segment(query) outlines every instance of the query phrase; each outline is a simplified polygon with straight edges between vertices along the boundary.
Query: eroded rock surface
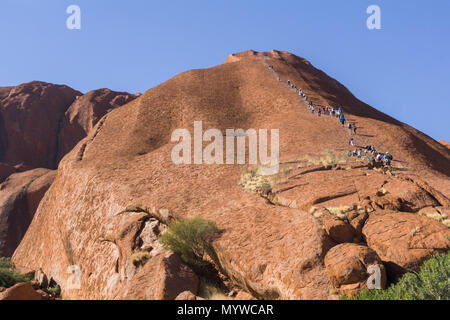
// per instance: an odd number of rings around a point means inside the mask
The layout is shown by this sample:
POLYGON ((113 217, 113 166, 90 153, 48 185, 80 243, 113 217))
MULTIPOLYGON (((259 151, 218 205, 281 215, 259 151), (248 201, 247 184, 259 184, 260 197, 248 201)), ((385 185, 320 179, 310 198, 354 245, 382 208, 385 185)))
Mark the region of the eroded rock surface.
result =
POLYGON ((408 270, 417 271, 422 262, 433 254, 438 253, 445 252, 450 249, 450 228, 430 218, 415 214, 399 212, 379 212, 371 214, 363 229, 363 233, 369 247, 375 251, 385 264, 391 274, 400 274, 408 270))
MULTIPOLYGON (((380 211, 408 209, 413 211, 428 206, 448 207, 448 178, 450 153, 445 147, 430 138, 359 101, 344 87, 302 59, 285 52, 274 51, 262 54, 248 52, 230 57, 226 64, 205 70, 188 71, 150 90, 124 107, 114 109, 99 121, 85 138, 61 160, 56 179, 42 201, 31 225, 13 258, 17 265, 36 270, 40 268, 61 285, 64 299, 173 299, 185 290, 195 290, 195 276, 183 265, 172 261, 177 256, 157 248, 157 241, 164 226, 153 228, 154 219, 165 226, 171 218, 200 216, 215 221, 222 232, 213 242, 210 254, 213 261, 235 284, 258 299, 328 299, 333 287, 324 264, 325 254, 338 243, 330 238, 332 227, 326 232, 320 220, 309 211, 315 206, 322 206, 354 230, 352 242, 365 241, 385 261, 408 265, 446 246, 437 239, 446 234, 443 223, 411 213, 394 213, 385 220, 377 221, 380 211), (175 129, 184 128, 193 133, 193 122, 202 119, 203 130, 215 128, 224 132, 229 128, 279 129, 282 169, 291 167, 289 173, 279 172, 277 184, 265 196, 245 191, 238 184, 242 174, 241 165, 175 164, 171 157, 173 146, 171 136, 175 129), (394 165, 401 170, 394 174, 369 170, 363 163, 339 164, 332 166, 308 165, 300 169, 304 155, 314 158, 320 150, 332 149, 339 152, 348 145, 348 139, 335 119, 318 117, 309 113, 300 97, 275 77, 265 64, 271 64, 283 81, 289 79, 300 87, 317 103, 323 105, 343 105, 348 116, 361 127, 356 143, 371 145, 394 154, 394 165), (419 254, 408 248, 409 240, 404 231, 417 224, 419 220, 427 236, 422 242, 411 241, 416 246, 428 247, 419 254), (67 268, 78 264, 81 272, 81 290, 69 290, 67 268), (148 253, 146 263, 139 267, 132 263, 132 256, 148 253), (401 175, 412 175, 411 181, 397 182, 401 175), (416 182, 419 171, 428 184, 416 182), (400 233, 384 236, 398 225, 400 233), (388 252, 386 246, 399 247, 388 252), (400 234, 399 243, 391 243, 400 234), (171 290, 173 282, 179 290, 171 290)), ((338 241, 351 241, 349 237, 338 241)))
POLYGON ((380 278, 378 285, 384 289, 386 285, 387 280, 385 267, 375 251, 365 246, 347 243, 336 246, 329 250, 324 261, 330 281, 340 294, 346 294, 351 295, 357 293, 363 289, 367 289, 367 281, 369 277, 369 267, 375 267, 379 268, 380 278))
POLYGON ((10 257, 19 244, 33 218, 35 212, 40 201, 48 189, 55 178, 57 172, 47 169, 36 169, 25 172, 12 174, 0 185, 0 256, 10 257))

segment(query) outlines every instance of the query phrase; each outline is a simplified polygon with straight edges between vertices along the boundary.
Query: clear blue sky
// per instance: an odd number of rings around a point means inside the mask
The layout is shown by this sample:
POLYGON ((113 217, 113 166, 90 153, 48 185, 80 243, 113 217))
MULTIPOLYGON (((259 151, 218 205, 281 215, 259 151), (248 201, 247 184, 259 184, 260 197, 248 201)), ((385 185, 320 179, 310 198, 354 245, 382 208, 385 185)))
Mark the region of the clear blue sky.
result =
POLYGON ((413 126, 435 138, 450 141, 450 0, 421 1, 379 0, 314 0, 276 1, 254 0, 176 0, 168 1, 134 0, 121 1, 117 0, 0 0, 0 86, 15 85, 33 80, 37 80, 68 85, 83 92, 104 87, 119 91, 142 92, 188 69, 211 67, 222 63, 230 53, 253 49, 259 51, 286 50, 303 57, 348 87, 359 99, 392 116, 413 126), (81 7, 82 18, 81 30, 67 30, 66 25, 66 8, 73 3, 81 7), (368 30, 366 26, 366 9, 372 3, 381 7, 382 30, 368 30))

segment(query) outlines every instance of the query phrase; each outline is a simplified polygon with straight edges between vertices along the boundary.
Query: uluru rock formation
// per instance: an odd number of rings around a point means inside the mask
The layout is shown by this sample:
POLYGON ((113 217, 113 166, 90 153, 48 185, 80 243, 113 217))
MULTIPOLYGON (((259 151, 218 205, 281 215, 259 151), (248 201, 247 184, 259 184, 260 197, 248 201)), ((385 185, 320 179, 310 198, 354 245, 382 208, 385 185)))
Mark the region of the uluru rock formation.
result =
POLYGON ((56 179, 44 197, 26 234, 13 256, 14 263, 23 269, 42 270, 62 287, 64 299, 113 299, 174 298, 189 289, 196 296, 196 281, 193 273, 169 252, 158 249, 159 228, 163 230, 173 218, 201 216, 215 221, 222 232, 212 244, 211 259, 239 287, 258 299, 329 299, 333 290, 343 285, 364 283, 361 266, 355 269, 358 275, 348 281, 342 275, 346 271, 327 268, 324 259, 331 248, 351 242, 363 247, 357 247, 338 263, 340 268, 352 267, 358 258, 395 264, 407 268, 415 268, 427 255, 449 250, 449 229, 444 225, 445 215, 438 221, 419 215, 424 208, 446 208, 450 206, 450 151, 441 144, 415 129, 392 118, 361 102, 343 86, 303 59, 282 51, 263 53, 250 51, 230 56, 225 64, 209 69, 187 71, 148 91, 139 98, 106 114, 80 143, 61 160, 56 179), (174 164, 170 156, 176 143, 171 141, 172 132, 182 127, 193 133, 193 123, 203 121, 203 131, 214 128, 224 133, 228 129, 279 129, 281 157, 281 172, 271 178, 271 189, 264 193, 246 192, 242 186, 242 165, 174 164), (385 173, 368 168, 364 162, 328 160, 333 164, 314 163, 328 149, 334 154, 347 153, 350 134, 335 119, 311 114, 298 94, 286 85, 287 79, 299 87, 319 106, 343 106, 348 121, 357 123, 359 130, 355 138, 357 145, 371 145, 394 155, 395 173, 385 173), (377 233, 385 216, 389 224, 384 227, 394 232, 399 220, 408 220, 398 227, 402 234, 395 257, 385 250, 390 241, 377 233), (132 255, 143 250, 144 239, 150 239, 147 244, 151 258, 142 268, 132 264, 132 255), (80 288, 68 286, 71 275, 66 272, 73 264, 80 268, 80 288), (416 249, 425 249, 422 253, 410 255, 406 245, 412 240, 416 249), (407 231, 418 223, 424 229, 407 231), (185 283, 174 289, 170 283, 185 283), (170 270, 176 270, 176 277, 170 276, 170 270), (151 222, 158 228, 147 228, 151 222))

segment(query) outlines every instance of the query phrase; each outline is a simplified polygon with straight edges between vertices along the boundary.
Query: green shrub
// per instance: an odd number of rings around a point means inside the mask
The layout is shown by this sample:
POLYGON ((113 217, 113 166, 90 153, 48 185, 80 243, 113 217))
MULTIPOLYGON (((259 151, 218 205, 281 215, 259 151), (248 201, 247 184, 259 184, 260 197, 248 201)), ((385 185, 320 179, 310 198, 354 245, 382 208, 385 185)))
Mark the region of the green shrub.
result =
POLYGON ((49 293, 54 296, 56 297, 60 297, 61 293, 61 289, 59 285, 55 285, 51 287, 50 287, 47 289, 48 293, 49 293))
POLYGON ((13 269, 14 267, 11 261, 11 258, 4 257, 0 257, 0 268, 13 269))
POLYGON ((27 282, 31 281, 31 276, 23 275, 15 271, 14 266, 12 263, 10 258, 5 258, 1 257, 0 260, 0 287, 4 287, 7 288, 11 287, 16 284, 22 282, 27 282))
POLYGON ((168 231, 162 235, 160 242, 163 244, 166 249, 171 250, 179 254, 186 263, 194 265, 199 265, 203 264, 203 257, 207 248, 211 241, 213 236, 219 231, 214 221, 204 219, 200 217, 197 217, 192 219, 180 219, 170 225, 168 231))
POLYGON ((407 273, 395 284, 384 290, 367 290, 363 291, 357 296, 352 299, 357 300, 450 300, 450 252, 434 256, 423 264, 418 275, 411 273, 407 273))

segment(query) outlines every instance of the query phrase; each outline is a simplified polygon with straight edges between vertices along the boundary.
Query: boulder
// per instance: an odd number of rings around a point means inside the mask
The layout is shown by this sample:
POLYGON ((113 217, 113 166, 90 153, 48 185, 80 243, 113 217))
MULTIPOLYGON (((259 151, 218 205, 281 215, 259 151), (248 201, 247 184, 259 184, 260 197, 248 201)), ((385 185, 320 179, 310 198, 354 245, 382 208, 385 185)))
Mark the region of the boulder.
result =
POLYGON ((41 295, 35 290, 33 288, 31 284, 27 283, 19 283, 8 289, 0 293, 0 300, 41 300, 43 299, 41 295))
POLYGON ((338 243, 344 243, 353 242, 355 235, 355 230, 351 225, 328 212, 329 211, 325 211, 324 215, 322 216, 321 220, 327 233, 332 239, 338 243))
POLYGON ((346 294, 351 295, 357 293, 362 289, 367 287, 367 281, 369 277, 369 267, 372 266, 379 268, 380 274, 380 285, 383 290, 386 286, 386 270, 381 260, 378 256, 375 251, 365 246, 355 244, 345 243, 336 246, 329 250, 325 257, 324 261, 329 278, 335 288, 342 294, 346 294))
POLYGON ((450 229, 444 225, 433 219, 415 214, 400 212, 378 212, 370 215, 363 229, 363 234, 369 247, 375 251, 384 263, 389 274, 394 277, 407 271, 417 271, 424 260, 428 259, 432 254, 449 251, 450 247, 450 229))
POLYGON ((392 179, 387 183, 383 186, 386 194, 385 197, 392 203, 396 203, 396 207, 392 207, 388 209, 395 209, 406 212, 417 212, 421 209, 428 206, 439 206, 440 204, 432 195, 425 190, 421 188, 416 184, 412 181, 396 179, 392 179))
POLYGON ((183 263, 179 256, 170 252, 167 252, 151 258, 137 273, 133 279, 129 284, 124 295, 125 299, 150 300, 171 300, 175 299, 182 293, 188 291, 194 295, 198 292, 199 279, 191 269, 183 263), (149 275, 156 275, 154 276, 149 279, 149 275))
POLYGON ((189 291, 185 291, 181 293, 174 299, 177 300, 190 300, 190 301, 194 300, 198 300, 198 297, 191 292, 189 291))

